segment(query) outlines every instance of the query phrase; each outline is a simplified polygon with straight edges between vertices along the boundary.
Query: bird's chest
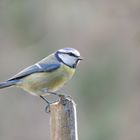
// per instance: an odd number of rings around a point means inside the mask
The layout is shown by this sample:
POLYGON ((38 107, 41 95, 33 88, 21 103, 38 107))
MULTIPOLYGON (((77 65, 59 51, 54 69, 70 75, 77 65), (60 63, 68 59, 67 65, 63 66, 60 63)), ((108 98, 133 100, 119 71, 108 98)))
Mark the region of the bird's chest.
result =
POLYGON ((70 67, 64 66, 63 67, 56 71, 50 74, 52 76, 49 76, 48 81, 49 79, 48 85, 49 83, 48 88, 56 90, 60 88, 62 86, 69 80, 71 79, 74 74, 75 70, 73 69, 68 68, 70 67))
POLYGON ((49 91, 55 91, 61 88, 67 81, 71 79, 75 72, 75 70, 70 68, 67 66, 61 66, 60 68, 52 72, 48 72, 38 73, 33 74, 29 76, 28 75, 28 80, 26 79, 25 81, 29 81, 24 83, 24 89, 30 91, 38 93, 42 92, 44 89, 49 91))

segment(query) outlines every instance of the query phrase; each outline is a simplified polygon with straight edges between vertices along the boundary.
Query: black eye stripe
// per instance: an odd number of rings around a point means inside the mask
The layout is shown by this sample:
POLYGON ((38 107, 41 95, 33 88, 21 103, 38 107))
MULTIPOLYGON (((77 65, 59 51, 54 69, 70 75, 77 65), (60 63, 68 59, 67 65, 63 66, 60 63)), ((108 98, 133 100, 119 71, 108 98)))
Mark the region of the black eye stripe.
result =
POLYGON ((72 53, 67 53, 71 56, 78 57, 76 55, 72 53))
POLYGON ((78 57, 78 56, 70 52, 68 53, 64 53, 62 54, 66 54, 70 56, 77 57, 78 57))
POLYGON ((67 52, 61 52, 57 51, 59 52, 57 53, 66 54, 70 56, 76 57, 80 57, 75 54, 71 52, 65 53, 67 52))

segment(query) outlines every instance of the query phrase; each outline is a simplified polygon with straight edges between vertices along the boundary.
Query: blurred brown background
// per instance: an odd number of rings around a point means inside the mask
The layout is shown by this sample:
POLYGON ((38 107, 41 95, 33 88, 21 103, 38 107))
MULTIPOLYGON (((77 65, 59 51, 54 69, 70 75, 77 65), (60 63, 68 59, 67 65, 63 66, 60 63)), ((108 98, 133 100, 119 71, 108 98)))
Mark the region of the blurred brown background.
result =
MULTIPOLYGON (((85 59, 79 65, 75 76, 67 85, 64 90, 67 93, 71 95, 77 104, 79 140, 140 140, 140 52, 140 0, 38 0, 1 0, 0 3, 0 81, 3 81, 9 78, 24 68, 40 60, 58 49, 66 47, 73 47, 79 50, 85 59)), ((0 140, 40 140, 44 140, 49 139, 49 114, 44 113, 45 103, 38 97, 32 96, 22 90, 15 88, 8 88, 10 89, 0 90, 0 140)))

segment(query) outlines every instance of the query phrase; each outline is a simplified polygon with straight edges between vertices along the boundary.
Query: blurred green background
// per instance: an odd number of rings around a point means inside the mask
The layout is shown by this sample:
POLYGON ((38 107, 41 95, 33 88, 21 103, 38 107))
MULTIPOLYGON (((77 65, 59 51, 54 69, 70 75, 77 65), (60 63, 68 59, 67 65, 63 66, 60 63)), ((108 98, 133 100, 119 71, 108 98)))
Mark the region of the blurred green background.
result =
MULTIPOLYGON (((68 47, 73 47, 79 50, 85 59, 79 65, 75 76, 66 86, 63 91, 71 95, 77 104, 79 140, 140 140, 140 60, 140 0, 64 0, 0 0, 0 81, 3 81, 9 78, 24 68, 38 61, 53 52, 61 48, 68 47)), ((44 112, 45 104, 40 98, 31 95, 17 88, 8 88, 10 89, 0 90, 0 140, 30 140, 44 140, 49 139, 49 115, 44 112)))

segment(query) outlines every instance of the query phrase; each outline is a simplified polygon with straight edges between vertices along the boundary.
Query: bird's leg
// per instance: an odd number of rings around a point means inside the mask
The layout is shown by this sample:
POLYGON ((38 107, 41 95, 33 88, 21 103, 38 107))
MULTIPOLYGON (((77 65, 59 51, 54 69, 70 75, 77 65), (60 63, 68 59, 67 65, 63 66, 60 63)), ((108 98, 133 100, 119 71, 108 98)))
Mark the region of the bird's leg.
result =
POLYGON ((59 97, 59 94, 54 92, 47 91, 47 93, 54 95, 59 97))
MULTIPOLYGON (((53 92, 47 92, 54 95, 60 98, 58 99, 58 103, 60 100, 64 105, 65 103, 65 98, 67 98, 72 99, 70 95, 66 95, 60 94, 53 92)), ((52 103, 54 103, 57 102, 56 100, 55 102, 52 103)))
POLYGON ((45 109, 45 112, 49 113, 50 111, 50 105, 53 103, 50 103, 47 99, 40 95, 41 98, 48 104, 45 109))
POLYGON ((48 92, 48 93, 58 96, 60 98, 68 98, 72 99, 73 98, 69 95, 60 94, 53 92, 48 92))
POLYGON ((65 101, 64 99, 68 97, 68 98, 72 98, 70 96, 66 96, 62 94, 59 94, 54 92, 50 92, 48 91, 47 93, 54 95, 60 98, 58 100, 53 102, 49 102, 47 99, 40 95, 41 98, 48 104, 45 109, 45 112, 49 113, 50 111, 50 105, 56 102, 59 102, 60 101, 64 104, 66 103, 61 101, 65 101))
POLYGON ((43 93, 48 93, 54 95, 58 97, 60 97, 60 94, 59 94, 55 92, 48 91, 48 89, 46 88, 44 88, 42 89, 43 93))
POLYGON ((56 96, 59 98, 58 100, 54 102, 54 103, 61 100, 61 99, 65 97, 65 95, 61 94, 60 94, 53 92, 48 91, 48 93, 56 96))

